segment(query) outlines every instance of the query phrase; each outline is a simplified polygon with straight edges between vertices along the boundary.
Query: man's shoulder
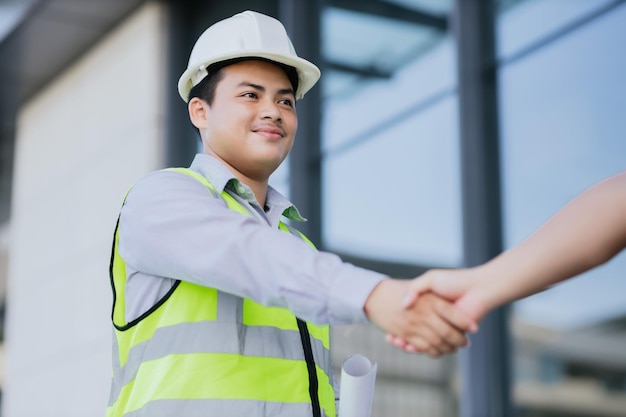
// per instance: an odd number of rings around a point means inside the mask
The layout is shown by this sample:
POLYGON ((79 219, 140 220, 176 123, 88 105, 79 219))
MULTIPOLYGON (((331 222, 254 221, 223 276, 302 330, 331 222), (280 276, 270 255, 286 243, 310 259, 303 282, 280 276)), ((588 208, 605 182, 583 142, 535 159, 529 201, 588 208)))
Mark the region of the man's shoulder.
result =
MULTIPOLYGON (((182 172, 178 169, 173 169, 165 168, 150 172, 146 174, 134 183, 129 192, 129 195, 166 195, 172 193, 178 194, 188 192, 206 192, 205 188, 202 183, 193 177, 182 172)), ((183 169, 188 171, 188 168, 183 169)))

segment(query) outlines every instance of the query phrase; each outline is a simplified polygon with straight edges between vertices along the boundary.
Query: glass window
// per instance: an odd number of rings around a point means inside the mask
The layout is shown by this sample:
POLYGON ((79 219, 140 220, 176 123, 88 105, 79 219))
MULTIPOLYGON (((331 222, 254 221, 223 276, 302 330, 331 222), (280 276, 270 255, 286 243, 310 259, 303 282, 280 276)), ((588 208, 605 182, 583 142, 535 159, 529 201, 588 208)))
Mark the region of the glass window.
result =
POLYGON ((323 134, 323 188, 324 216, 323 235, 326 248, 367 258, 418 264, 456 266, 462 262, 461 240, 457 104, 455 88, 456 69, 454 45, 448 35, 439 29, 346 10, 327 8, 323 16, 323 53, 329 69, 324 74, 323 134), (371 69, 371 73, 350 71, 345 68, 371 69))
POLYGON ((382 0, 382 1, 420 10, 436 14, 440 14, 444 15, 449 12, 452 6, 454 0, 382 0))
MULTIPOLYGON (((401 115, 377 128, 365 128, 370 134, 356 145, 342 147, 328 153, 324 160, 323 176, 325 209, 324 236, 329 245, 349 253, 382 260, 425 264, 456 265, 461 263, 459 173, 456 101, 454 96, 448 95, 421 111, 401 115)), ((354 113, 352 118, 345 118, 343 123, 357 122, 359 115, 354 113)))
POLYGON ((35 0, 19 0, 21 1, 13 0, 14 1, 6 0, 0 3, 0 41, 3 41, 20 23, 23 18, 35 4, 35 0))
POLYGON ((498 23, 497 31, 498 45, 498 54, 500 58, 506 59, 518 53, 532 44, 544 40, 570 26, 579 24, 592 14, 603 10, 614 1, 610 0, 526 0, 499 0, 500 6, 504 13, 498 23))
POLYGON ((350 96, 365 85, 380 78, 388 78, 398 69, 413 59, 439 39, 440 35, 435 29, 413 23, 400 21, 387 17, 332 7, 328 7, 323 10, 322 23, 323 56, 331 70, 324 74, 324 96, 337 95, 350 96))
MULTIPOLYGON (((626 120, 623 116, 626 100, 623 86, 626 69, 626 55, 620 53, 626 33, 626 7, 616 7, 599 16, 590 7, 604 2, 534 2, 511 9, 500 17, 500 40, 528 38, 537 34, 535 17, 540 16, 546 26, 556 26, 578 6, 580 26, 563 36, 546 44, 523 58, 502 67, 500 72, 503 193, 505 245, 509 247, 519 243, 574 197, 596 182, 626 168, 626 120), (583 9, 590 18, 585 23, 583 9)), ((532 416, 552 416, 548 410, 557 410, 563 415, 597 416, 616 415, 626 409, 626 356, 624 347, 626 308, 626 253, 622 253, 607 264, 549 290, 515 303, 513 311, 515 346, 515 397, 521 410, 533 410, 532 416)))

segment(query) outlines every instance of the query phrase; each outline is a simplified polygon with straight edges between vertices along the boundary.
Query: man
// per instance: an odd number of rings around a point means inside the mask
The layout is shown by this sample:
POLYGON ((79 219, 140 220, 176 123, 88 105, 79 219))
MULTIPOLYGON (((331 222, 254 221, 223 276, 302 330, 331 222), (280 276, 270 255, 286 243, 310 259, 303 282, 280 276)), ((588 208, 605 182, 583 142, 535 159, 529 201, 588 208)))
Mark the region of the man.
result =
MULTIPOLYGON (((575 198, 528 238, 524 241, 483 264, 475 267, 455 270, 430 270, 411 283, 412 296, 407 297, 405 305, 410 306, 425 291, 432 291, 454 301, 475 320, 479 320, 490 311, 504 304, 530 295, 547 288, 551 285, 570 279, 607 262, 626 248, 626 170, 596 184, 575 198)), ((405 338, 388 335, 387 340, 398 347, 411 351, 415 350, 405 338)))
POLYGON ((336 416, 328 324, 360 323, 370 320, 386 332, 398 334, 434 357, 467 344, 464 334, 474 324, 444 299, 425 294, 411 311, 400 306, 410 284, 344 263, 335 255, 317 252, 300 232, 280 220, 282 216, 294 223, 303 220, 296 208, 268 184, 270 176, 289 154, 297 128, 295 104, 319 79, 318 67, 297 56, 282 24, 271 17, 248 11, 216 23, 201 35, 192 51, 188 68, 179 80, 179 92, 188 105, 190 120, 200 133, 204 153, 197 155, 189 169, 171 169, 152 173, 137 183, 126 197, 116 229, 111 268, 114 297, 113 320, 115 331, 111 395, 108 416, 336 416))

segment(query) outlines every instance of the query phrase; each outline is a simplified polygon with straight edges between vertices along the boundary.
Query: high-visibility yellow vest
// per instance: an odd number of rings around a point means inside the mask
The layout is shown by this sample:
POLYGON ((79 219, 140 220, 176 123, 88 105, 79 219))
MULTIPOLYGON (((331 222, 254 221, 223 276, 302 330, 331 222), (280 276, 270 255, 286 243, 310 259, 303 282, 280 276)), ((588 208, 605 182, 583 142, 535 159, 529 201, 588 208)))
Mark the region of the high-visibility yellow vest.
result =
MULTIPOLYGON (((115 232, 110 268, 113 302, 112 320, 114 325, 113 376, 106 417, 169 417, 173 416, 234 417, 271 416, 275 417, 336 416, 331 364, 329 327, 300 321, 286 308, 270 307, 214 289, 180 281, 151 309, 130 323, 125 321, 125 297, 126 269, 124 261, 118 252, 119 220, 115 232)), ((199 180, 212 194, 224 199, 230 209, 249 216, 245 208, 225 191, 220 196, 206 178, 192 170, 181 168, 171 168, 199 180)), ((279 228, 290 233, 289 228, 281 222, 279 228)), ((294 232, 311 245, 310 241, 298 232, 294 232)))

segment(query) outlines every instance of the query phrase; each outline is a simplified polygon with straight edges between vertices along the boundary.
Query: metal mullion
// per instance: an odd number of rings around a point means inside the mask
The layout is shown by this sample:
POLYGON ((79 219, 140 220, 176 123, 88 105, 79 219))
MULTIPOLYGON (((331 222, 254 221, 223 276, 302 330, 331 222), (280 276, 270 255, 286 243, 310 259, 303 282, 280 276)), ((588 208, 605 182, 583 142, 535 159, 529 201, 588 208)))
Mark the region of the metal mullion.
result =
MULTIPOLYGON (((304 233, 314 243, 321 248, 323 244, 321 236, 322 214, 321 188, 322 184, 321 177, 321 81, 309 91, 304 98, 297 103, 298 123, 298 130, 295 142, 289 157, 289 180, 290 198, 308 220, 304 223, 298 224, 298 229, 304 233)), ((279 18, 283 23, 293 43, 298 55, 321 67, 321 47, 320 24, 322 5, 318 0, 305 1, 285 0, 279 0, 279 18)))
MULTIPOLYGON (((452 23, 457 43, 458 81, 462 176, 464 265, 469 266, 478 265, 494 257, 502 251, 502 225, 500 179, 497 86, 497 71, 494 67, 496 52, 494 6, 491 1, 473 0, 456 0, 452 23)), ((460 376, 461 380, 460 417, 511 417, 510 370, 510 351, 507 321, 508 309, 504 307, 491 312, 481 323, 479 332, 471 337, 471 346, 460 353, 460 376)))

